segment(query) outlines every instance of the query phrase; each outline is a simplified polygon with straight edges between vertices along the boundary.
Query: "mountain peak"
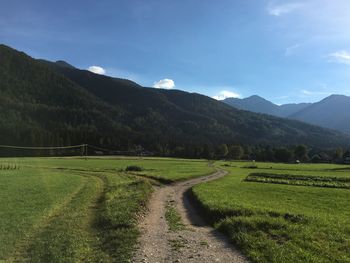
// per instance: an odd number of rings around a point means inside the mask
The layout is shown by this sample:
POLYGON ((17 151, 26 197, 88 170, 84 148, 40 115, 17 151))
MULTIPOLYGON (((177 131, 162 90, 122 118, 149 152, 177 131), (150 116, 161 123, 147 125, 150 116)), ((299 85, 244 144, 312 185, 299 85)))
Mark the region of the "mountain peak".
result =
POLYGON ((277 105, 269 101, 264 98, 257 95, 253 95, 244 99, 228 100, 224 100, 224 102, 232 106, 237 108, 254 112, 267 114, 276 116, 281 117, 287 117, 296 112, 297 112, 310 105, 311 104, 305 103, 298 103, 281 105, 277 105))
POLYGON ((246 98, 247 99, 254 99, 267 100, 262 97, 258 95, 252 95, 246 98))
POLYGON ((350 97, 348 96, 343 95, 339 94, 333 94, 329 96, 323 99, 323 100, 327 100, 332 99, 332 100, 337 99, 350 99, 350 97))
POLYGON ((58 66, 64 67, 66 68, 75 69, 75 67, 65 61, 61 60, 59 60, 55 62, 58 66))
POLYGON ((291 118, 310 123, 316 125, 324 127, 338 130, 346 133, 350 133, 350 114, 349 116, 350 108, 350 97, 345 95, 333 94, 316 103, 311 104, 310 106, 290 116, 291 118))

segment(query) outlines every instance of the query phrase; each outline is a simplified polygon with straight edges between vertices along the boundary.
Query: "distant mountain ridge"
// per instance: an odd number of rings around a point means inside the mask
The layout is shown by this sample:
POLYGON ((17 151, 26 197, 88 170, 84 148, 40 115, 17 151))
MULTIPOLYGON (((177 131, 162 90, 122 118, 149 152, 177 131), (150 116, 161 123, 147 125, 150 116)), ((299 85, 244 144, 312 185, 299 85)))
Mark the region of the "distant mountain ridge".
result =
POLYGON ((253 112, 267 114, 275 116, 298 120, 323 127, 333 129, 350 134, 350 97, 343 95, 332 95, 316 103, 307 103, 291 104, 277 105, 256 95, 244 99, 228 98, 224 100, 225 103, 236 108, 253 112))
POLYGON ((249 97, 244 99, 234 98, 228 98, 222 101, 224 102, 239 109, 246 110, 258 113, 262 113, 277 116, 277 111, 278 113, 279 106, 274 104, 271 102, 259 96, 255 95, 249 97))
POLYGON ((320 126, 337 130, 350 134, 350 97, 342 95, 332 95, 316 103, 314 103, 295 113, 289 116, 290 119, 294 119, 302 121, 320 126))
POLYGON ((287 104, 281 105, 277 105, 257 95, 253 95, 244 99, 234 98, 227 98, 222 101, 229 105, 239 109, 244 110, 276 116, 281 117, 288 117, 293 114, 311 105, 311 103, 287 104))

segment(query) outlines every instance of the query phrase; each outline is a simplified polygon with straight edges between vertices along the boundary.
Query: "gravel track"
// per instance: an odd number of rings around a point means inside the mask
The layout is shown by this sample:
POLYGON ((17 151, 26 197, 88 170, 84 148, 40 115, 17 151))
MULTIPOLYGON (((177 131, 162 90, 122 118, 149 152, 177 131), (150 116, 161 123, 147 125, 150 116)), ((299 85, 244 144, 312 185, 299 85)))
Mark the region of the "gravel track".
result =
POLYGON ((186 192, 193 186, 203 182, 214 180, 226 175, 227 171, 219 170, 210 175, 184 181, 156 188, 150 200, 148 207, 149 211, 144 217, 140 219, 140 227, 142 234, 139 240, 139 247, 132 262, 150 262, 154 263, 173 262, 231 262, 235 263, 248 262, 246 258, 230 243, 226 237, 206 224, 204 220, 200 216, 197 209, 193 205, 186 192), (170 203, 176 208, 182 219, 185 228, 177 231, 170 231, 165 218, 166 205, 170 203))

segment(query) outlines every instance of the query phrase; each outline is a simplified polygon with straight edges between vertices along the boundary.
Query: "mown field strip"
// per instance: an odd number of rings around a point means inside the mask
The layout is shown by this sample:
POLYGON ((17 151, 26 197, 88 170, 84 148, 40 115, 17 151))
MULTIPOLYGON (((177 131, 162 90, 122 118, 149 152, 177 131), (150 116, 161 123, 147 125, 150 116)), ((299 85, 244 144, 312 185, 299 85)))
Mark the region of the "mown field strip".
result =
POLYGON ((59 204, 41 218, 40 221, 33 225, 31 229, 27 232, 23 238, 19 240, 15 246, 13 254, 6 260, 11 262, 24 261, 30 261, 30 258, 26 254, 30 244, 37 241, 37 237, 51 222, 54 218, 59 216, 65 209, 68 204, 72 202, 73 198, 79 194, 85 186, 86 182, 83 182, 76 190, 64 199, 62 203, 59 204))
POLYGON ((0 213, 1 217, 0 224, 0 235, 1 239, 0 246, 0 259, 5 259, 13 256, 16 251, 21 251, 30 237, 53 217, 78 193, 85 183, 85 179, 79 176, 67 176, 61 173, 52 173, 50 177, 46 176, 44 171, 40 169, 35 170, 32 169, 28 170, 13 171, 5 173, 0 172, 0 196, 1 200, 0 207, 0 213))
POLYGON ((247 168, 247 162, 218 162, 217 165, 228 170, 230 175, 215 181, 193 187, 193 194, 201 206, 206 216, 215 227, 227 235, 244 253, 252 262, 274 263, 317 262, 350 262, 350 228, 349 224, 350 212, 347 208, 350 202, 350 190, 342 188, 320 187, 297 187, 292 183, 327 183, 340 184, 346 182, 350 179, 350 173, 338 170, 347 166, 320 164, 302 164, 298 165, 266 163, 255 163, 255 168, 247 168), (246 182, 245 179, 251 174, 266 174, 252 179, 260 180, 279 180, 286 183, 272 183, 246 182))
POLYGON ((337 188, 350 189, 350 178, 339 177, 319 176, 311 176, 287 174, 282 174, 260 173, 250 173, 244 180, 244 182, 268 183, 275 184, 282 184, 300 186, 322 187, 329 188, 337 188))
POLYGON ((90 176, 87 180, 85 185, 57 215, 33 238, 27 249, 27 257, 33 262, 76 262, 97 261, 98 257, 101 253, 96 253, 99 246, 96 231, 93 226, 96 220, 97 203, 102 194, 104 188, 102 180, 97 177, 90 176))

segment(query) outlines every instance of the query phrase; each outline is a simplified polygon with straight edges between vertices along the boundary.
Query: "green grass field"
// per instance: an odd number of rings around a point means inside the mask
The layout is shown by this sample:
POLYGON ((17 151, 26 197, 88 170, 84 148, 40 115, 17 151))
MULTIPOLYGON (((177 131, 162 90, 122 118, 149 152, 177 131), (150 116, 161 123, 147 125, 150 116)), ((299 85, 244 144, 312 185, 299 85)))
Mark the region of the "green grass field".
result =
POLYGON ((20 169, 4 169, 0 171, 0 261, 11 262, 15 261, 48 262, 128 262, 132 254, 138 234, 137 224, 137 215, 141 213, 152 189, 151 185, 146 177, 155 178, 168 181, 174 181, 207 174, 213 171, 206 161, 159 158, 110 158, 49 158, 0 158, 1 167, 12 167, 20 169), (136 164, 144 169, 139 172, 125 172, 125 167, 136 164))
MULTIPOLYGON (((131 258, 138 235, 137 222, 138 214, 143 212, 143 208, 152 190, 149 178, 167 182, 175 181, 208 174, 214 170, 207 161, 165 158, 102 157, 96 158, 0 158, 0 251, 0 261, 9 262, 27 261, 34 262, 128 262, 131 258), (137 172, 125 172, 127 166, 137 166, 143 168, 137 172)), ((194 197, 198 200, 207 216, 217 228, 226 233, 237 246, 254 262, 350 262, 350 191, 348 187, 350 176, 350 166, 324 164, 304 164, 298 165, 288 164, 256 163, 257 168, 248 168, 254 164, 246 162, 219 162, 214 163, 217 168, 226 169, 231 173, 227 176, 212 182, 201 184, 193 188, 194 197)), ((168 206, 167 220, 177 226, 179 220, 177 214, 168 206)))
POLYGON ((200 202, 203 210, 217 228, 226 233, 237 246, 254 262, 350 262, 350 189, 319 187, 313 183, 320 181, 320 177, 336 179, 335 184, 347 180, 350 176, 349 166, 326 164, 302 164, 298 165, 288 164, 256 163, 257 168, 253 169, 249 168, 253 164, 244 162, 217 162, 216 166, 227 170, 231 173, 225 177, 215 181, 195 186, 193 190, 194 197, 200 202), (252 173, 264 175, 257 179, 266 181, 266 177, 280 180, 281 176, 291 177, 282 181, 284 183, 247 181, 246 179, 252 173), (295 179, 311 185, 295 185, 295 179))

